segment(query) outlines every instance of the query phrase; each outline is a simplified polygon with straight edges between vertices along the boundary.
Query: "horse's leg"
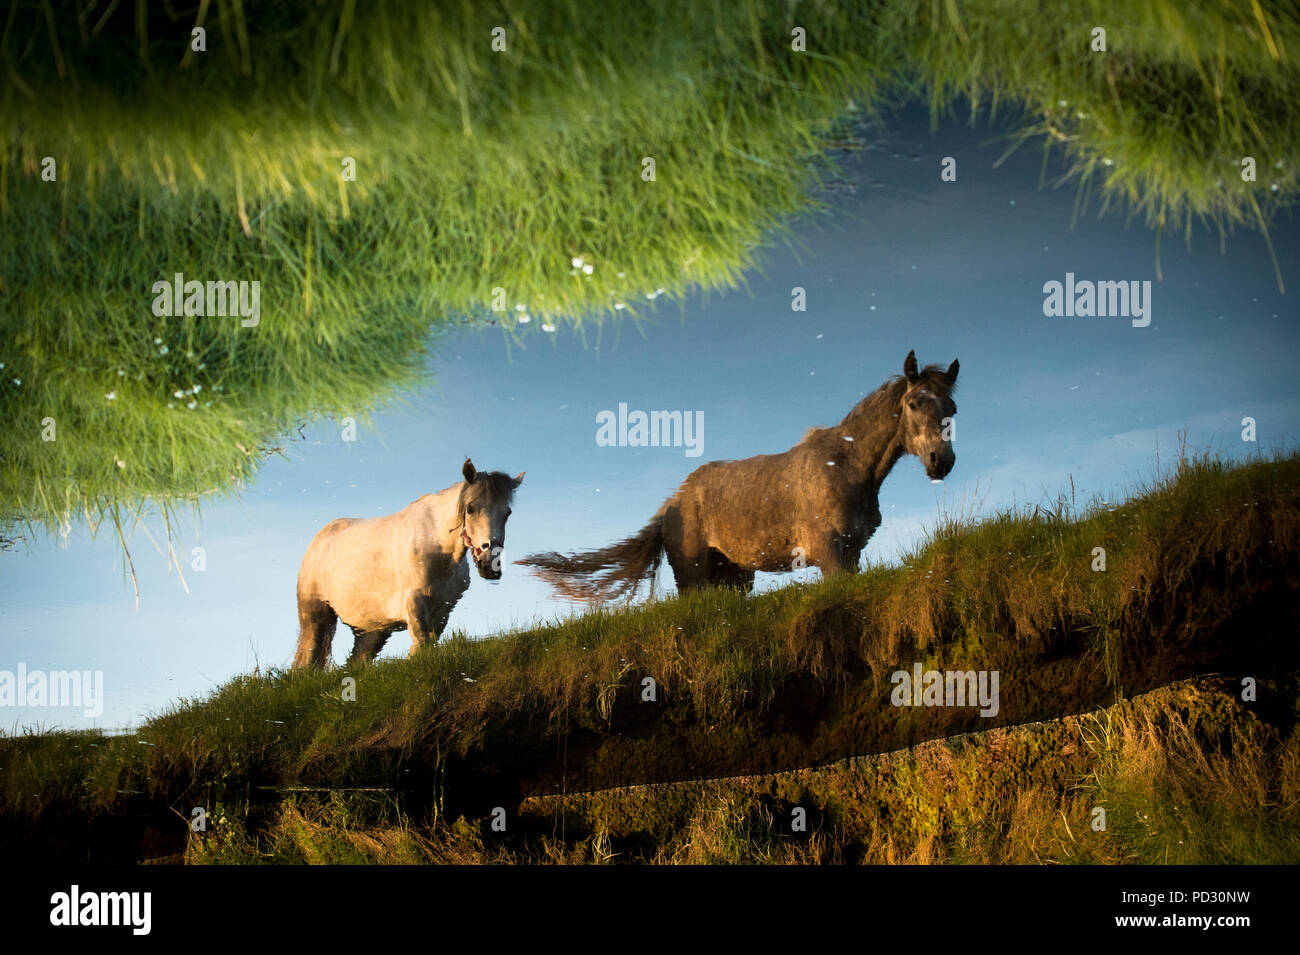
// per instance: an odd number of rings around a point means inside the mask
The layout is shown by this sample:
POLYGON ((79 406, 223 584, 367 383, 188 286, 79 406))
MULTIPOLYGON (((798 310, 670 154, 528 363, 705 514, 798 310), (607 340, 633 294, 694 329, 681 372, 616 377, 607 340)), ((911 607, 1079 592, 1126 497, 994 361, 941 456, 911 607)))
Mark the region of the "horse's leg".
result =
MULTIPOLYGON (((826 578, 857 569, 857 557, 860 553, 860 548, 854 553, 850 563, 850 553, 846 552, 845 541, 840 535, 833 532, 828 532, 813 543, 808 556, 809 562, 820 568, 822 577, 826 578)), ((847 551, 852 551, 851 546, 847 551)))
POLYGON ((437 643, 445 629, 452 609, 451 605, 439 603, 434 608, 432 612, 431 627, 432 638, 431 642, 437 643))
POLYGON ((679 592, 706 586, 710 583, 709 573, 710 562, 707 550, 700 550, 690 554, 678 545, 668 545, 666 549, 669 564, 672 569, 677 588, 679 592))
POLYGON ((856 573, 860 570, 860 563, 861 555, 868 542, 882 523, 882 517, 877 500, 872 499, 867 510, 864 529, 860 533, 852 535, 843 542, 844 561, 846 568, 849 572, 856 573))
POLYGON ((709 548, 693 527, 688 528, 682 509, 678 506, 669 506, 661 524, 665 551, 679 592, 706 586, 709 582, 709 548))
POLYGON ((370 631, 354 631, 355 637, 353 650, 349 658, 349 663, 363 663, 372 661, 382 650, 391 634, 391 630, 381 629, 370 631))
POLYGON ((407 598, 405 609, 407 627, 412 639, 411 649, 408 655, 413 655, 427 643, 436 643, 441 630, 441 626, 445 626, 450 607, 441 616, 441 624, 437 628, 440 604, 433 598, 417 594, 413 594, 407 598))
POLYGON ((300 596, 298 601, 300 633, 292 668, 312 667, 323 670, 329 658, 337 617, 331 607, 324 601, 314 598, 304 598, 300 596))
POLYGON ((718 550, 711 548, 708 555, 708 574, 709 582, 715 585, 736 588, 747 594, 752 589, 755 574, 753 570, 747 569, 731 561, 718 550))
POLYGON ((420 650, 425 644, 436 644, 445 628, 453 606, 436 600, 431 602, 428 611, 428 623, 424 640, 418 639, 412 629, 412 646, 407 656, 412 656, 420 650))

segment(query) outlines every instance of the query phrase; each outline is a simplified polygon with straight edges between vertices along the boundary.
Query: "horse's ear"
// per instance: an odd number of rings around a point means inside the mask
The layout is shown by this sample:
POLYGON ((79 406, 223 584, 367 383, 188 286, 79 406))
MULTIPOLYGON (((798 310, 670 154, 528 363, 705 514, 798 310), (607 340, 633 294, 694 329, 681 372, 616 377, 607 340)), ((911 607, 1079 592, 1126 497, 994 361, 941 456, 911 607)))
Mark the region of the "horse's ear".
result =
POLYGON ((464 476, 466 483, 473 484, 476 478, 476 470, 471 460, 467 458, 463 466, 462 472, 464 476))
POLYGON ((524 478, 526 472, 520 472, 513 480, 513 484, 515 488, 518 488, 521 484, 524 478))
POLYGON ((959 363, 957 359, 954 360, 946 371, 945 376, 947 383, 950 387, 955 384, 959 369, 959 363))
POLYGON ((914 350, 908 352, 903 368, 905 376, 910 383, 915 383, 919 378, 918 366, 914 350))

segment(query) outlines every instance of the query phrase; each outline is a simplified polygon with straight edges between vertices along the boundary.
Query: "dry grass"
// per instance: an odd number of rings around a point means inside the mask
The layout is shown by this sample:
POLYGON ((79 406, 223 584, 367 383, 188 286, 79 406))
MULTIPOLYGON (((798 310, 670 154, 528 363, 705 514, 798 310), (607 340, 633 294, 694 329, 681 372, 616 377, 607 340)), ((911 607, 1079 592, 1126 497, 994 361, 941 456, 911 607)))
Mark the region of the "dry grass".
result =
POLYGON ((1223 679, 1210 678, 1171 686, 1098 712, 1032 727, 999 730, 819 770, 535 800, 500 835, 462 817, 421 826, 375 808, 341 803, 285 804, 258 838, 250 838, 244 825, 190 840, 189 863, 538 864, 961 864, 1295 863, 1300 860, 1300 735, 1266 725, 1240 705, 1223 679), (806 831, 790 826, 795 805, 807 811, 806 831), (621 800, 636 800, 638 810, 621 816, 610 812, 621 800), (1098 806, 1106 810, 1105 830, 1092 826, 1098 806))

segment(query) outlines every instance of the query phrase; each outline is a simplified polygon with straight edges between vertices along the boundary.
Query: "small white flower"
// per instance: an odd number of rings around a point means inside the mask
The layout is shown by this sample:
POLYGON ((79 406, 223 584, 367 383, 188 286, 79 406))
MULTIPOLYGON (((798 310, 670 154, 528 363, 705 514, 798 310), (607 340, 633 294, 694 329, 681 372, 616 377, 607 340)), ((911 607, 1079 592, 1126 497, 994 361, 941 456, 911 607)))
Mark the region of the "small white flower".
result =
POLYGON ((594 272, 594 266, 590 264, 586 264, 582 266, 582 270, 585 274, 589 275, 594 272))
MULTIPOLYGON (((625 277, 625 272, 619 271, 617 274, 618 277, 621 278, 625 277)), ((1279 163, 1279 168, 1280 166, 1280 161, 1279 163)))
POLYGON ((619 302, 614 304, 614 308, 617 310, 622 310, 626 308, 625 303, 619 302))
POLYGON ((116 394, 113 390, 105 394, 107 400, 111 401, 116 399, 116 394))
POLYGON ((557 329, 555 325, 548 322, 547 323, 543 323, 542 327, 543 331, 548 332, 553 332, 557 329))
POLYGON ((196 394, 202 390, 202 386, 196 384, 191 386, 191 393, 196 394))
POLYGON ((192 400, 187 404, 187 408, 191 410, 195 409, 197 405, 197 402, 192 400))
POLYGON ((206 368, 206 362, 202 362, 197 366, 199 370, 202 370, 206 368))
POLYGON ((162 339, 158 337, 155 337, 154 342, 154 344, 160 344, 162 343, 162 339))
POLYGON ((583 267, 584 262, 583 258, 580 256, 571 258, 571 264, 575 269, 583 267))
POLYGON ((115 458, 115 463, 118 468, 122 469, 126 467, 125 461, 119 458, 115 458))
POLYGON ((176 398, 183 398, 185 395, 184 391, 180 390, 176 390, 172 395, 176 398))
POLYGON ((1114 160, 1110 158, 1103 158, 1103 164, 1107 166, 1114 166, 1114 160))
POLYGON ((22 382, 21 383, 21 379, 15 378, 14 377, 13 381, 16 386, 21 386, 22 382))
POLYGON ((119 377, 124 377, 126 373, 123 369, 119 369, 118 368, 117 373, 119 377))
POLYGON ((169 351, 169 346, 163 344, 160 349, 159 352, 160 355, 166 355, 169 351))
POLYGON ((521 303, 517 303, 515 307, 516 311, 521 312, 526 312, 526 306, 521 303))
POLYGON ((518 316, 518 322, 521 324, 528 324, 531 320, 531 316, 526 313, 518 316))

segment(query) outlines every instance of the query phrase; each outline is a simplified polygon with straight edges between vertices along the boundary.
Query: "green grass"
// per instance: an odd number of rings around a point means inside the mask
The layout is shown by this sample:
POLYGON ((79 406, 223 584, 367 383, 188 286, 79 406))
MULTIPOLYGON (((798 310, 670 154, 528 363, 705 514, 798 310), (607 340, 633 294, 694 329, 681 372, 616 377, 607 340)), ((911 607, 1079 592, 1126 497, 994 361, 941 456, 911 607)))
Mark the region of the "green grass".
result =
POLYGON ((1239 0, 1199 3, 1054 0, 916 4, 897 0, 785 5, 664 0, 591 12, 580 2, 219 3, 204 6, 208 51, 184 53, 196 12, 160 3, 118 4, 78 16, 78 3, 15 2, 0 27, 0 220, 0 415, 13 424, 0 438, 0 525, 15 532, 123 522, 239 489, 290 429, 320 414, 360 417, 415 380, 441 329, 495 321, 520 346, 545 340, 541 326, 643 317, 654 300, 734 287, 795 214, 817 208, 817 186, 832 172, 826 147, 851 141, 854 122, 923 95, 939 114, 963 102, 1021 113, 1024 137, 1063 147, 1081 199, 1142 216, 1160 232, 1202 221, 1259 228, 1296 196, 1299 126, 1289 121, 1296 94, 1300 20, 1288 5, 1239 0), (192 278, 261 281, 263 323, 249 330, 230 319, 153 317, 151 283, 179 271, 192 278), (1090 25, 1108 26, 1108 53, 1088 52, 1090 25), (1257 158, 1258 182, 1241 181, 1239 159, 1257 158), (807 30, 808 52, 791 51, 792 27, 807 30), (41 181, 43 157, 57 159, 58 181, 41 181), (491 50, 493 27, 506 27, 507 51, 491 50), (356 182, 341 180, 343 157, 357 159, 356 182), (640 178, 644 156, 657 160, 656 182, 640 178), (54 419, 57 441, 41 440, 44 419, 54 419))
MULTIPOLYGON (((764 720, 797 719, 788 688, 802 685, 830 707, 817 730, 832 735, 855 711, 834 709, 837 698, 874 711, 879 740, 852 736, 857 746, 954 734, 957 723, 906 723, 912 716, 889 708, 886 673, 911 660, 1003 669, 1006 681, 1037 679, 1045 696, 1028 704, 1041 718, 1095 707, 1098 687, 1108 685, 1110 700, 1123 698, 1132 679, 1147 689, 1172 679, 1175 670, 1227 633, 1243 653, 1271 636, 1251 629, 1223 630, 1259 600, 1285 600, 1297 587, 1294 557, 1300 548, 1300 455, 1231 466, 1212 460, 1184 461, 1126 503, 1074 512, 1020 509, 965 526, 946 524, 899 567, 870 567, 862 573, 748 597, 731 590, 707 590, 631 608, 598 610, 565 622, 475 642, 457 635, 411 658, 321 672, 278 672, 237 678, 205 700, 185 700, 126 737, 58 732, 0 742, 0 824, 21 827, 34 821, 140 811, 142 807, 266 803, 300 787, 373 787, 391 793, 447 782, 449 799, 489 767, 497 779, 542 779, 536 767, 575 741, 569 778, 579 780, 586 760, 612 782, 682 777, 681 754, 707 754, 720 771, 746 771, 725 746, 735 736, 736 754, 781 740, 764 720), (649 724, 636 723, 642 676, 654 675, 663 704, 649 724), (1092 571, 1094 546, 1107 549, 1107 571, 1092 571), (347 699, 347 678, 355 680, 355 700, 347 699)), ((1129 773, 1114 790, 1122 802, 1143 777, 1129 773)), ((808 741, 782 760, 816 751, 808 741)), ((1015 702, 1004 689, 1004 717, 1015 702)))
MULTIPOLYGON (((773 54, 780 38, 723 30, 736 22, 724 9, 678 4, 620 12, 616 24, 565 4, 497 11, 477 5, 363 5, 342 29, 336 6, 312 4, 292 15, 249 7, 247 27, 257 66, 249 76, 230 66, 242 31, 215 27, 208 57, 183 67, 166 57, 153 10, 149 66, 108 50, 135 27, 125 12, 109 21, 108 32, 66 53, 65 68, 82 83, 48 76, 38 58, 9 59, 14 76, 40 94, 28 97, 15 81, 5 91, 0 213, 23 230, 5 229, 0 243, 3 359, 0 410, 22 425, 5 433, 4 517, 59 526, 84 515, 95 523, 124 503, 183 501, 243 484, 278 433, 318 413, 359 416, 413 377, 422 364, 430 331, 454 323, 495 321, 535 342, 541 325, 600 312, 643 314, 654 296, 734 285, 767 235, 809 204, 827 135, 850 90, 871 88, 871 65, 773 54), (150 284, 179 271, 190 277, 261 281, 263 324, 247 330, 228 318, 155 319, 150 284), (511 23, 508 54, 489 50, 489 28, 511 23), (37 169, 44 154, 61 160, 58 183, 41 183, 37 169), (90 81, 110 64, 116 72, 111 97, 90 81), (342 157, 358 159, 357 182, 340 181, 342 157), (643 156, 657 160, 656 182, 641 180, 643 156), (43 442, 39 422, 55 420, 59 440, 43 442), (505 313, 491 311, 496 288, 503 289, 505 313), (570 264, 578 255, 595 268, 590 276, 570 264), (627 36, 660 38, 630 45, 627 36)), ((16 17, 5 49, 23 47, 23 25, 40 33, 44 20, 16 17)))

